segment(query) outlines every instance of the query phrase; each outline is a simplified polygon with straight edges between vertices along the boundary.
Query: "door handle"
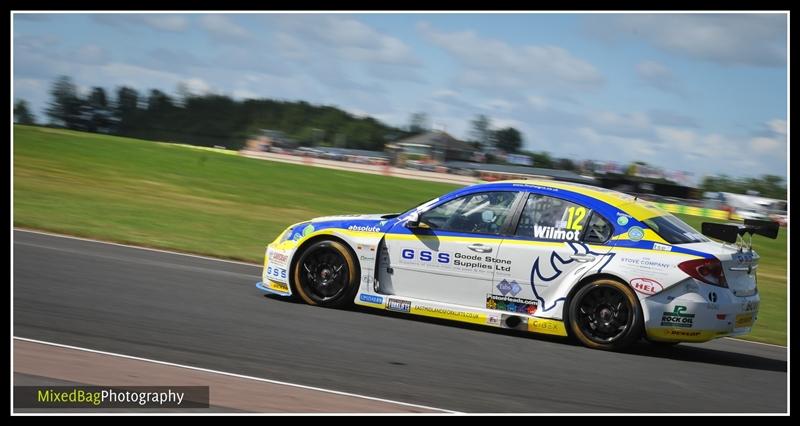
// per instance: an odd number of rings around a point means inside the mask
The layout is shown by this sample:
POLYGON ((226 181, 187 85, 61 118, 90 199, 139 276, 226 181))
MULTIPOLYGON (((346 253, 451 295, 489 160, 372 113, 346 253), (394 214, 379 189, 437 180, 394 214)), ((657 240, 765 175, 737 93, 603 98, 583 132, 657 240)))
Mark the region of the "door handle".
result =
POLYGON ((476 252, 483 253, 491 253, 493 249, 491 248, 493 247, 484 246, 483 244, 477 243, 478 244, 473 244, 468 246, 469 249, 476 252))
POLYGON ((581 262, 587 262, 595 260, 595 256, 586 254, 584 255, 572 254, 574 255, 570 255, 570 258, 576 261, 581 262))

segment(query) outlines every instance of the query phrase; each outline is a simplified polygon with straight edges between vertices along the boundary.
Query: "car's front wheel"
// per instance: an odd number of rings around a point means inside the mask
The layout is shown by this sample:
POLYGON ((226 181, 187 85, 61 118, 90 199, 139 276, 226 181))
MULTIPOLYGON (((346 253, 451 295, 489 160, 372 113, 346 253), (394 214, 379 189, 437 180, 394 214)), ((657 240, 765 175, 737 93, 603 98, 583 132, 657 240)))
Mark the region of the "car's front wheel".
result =
POLYGON ((332 307, 344 306, 351 303, 358 288, 359 273, 356 261, 350 250, 340 242, 332 240, 323 240, 314 243, 304 250, 295 264, 293 272, 294 286, 299 296, 308 304, 332 307))
POLYGON ((618 350, 626 347, 640 338, 642 334, 643 315, 635 293, 626 284, 610 279, 599 279, 581 287, 569 302, 569 323, 572 334, 585 345, 592 348, 608 350, 618 350))

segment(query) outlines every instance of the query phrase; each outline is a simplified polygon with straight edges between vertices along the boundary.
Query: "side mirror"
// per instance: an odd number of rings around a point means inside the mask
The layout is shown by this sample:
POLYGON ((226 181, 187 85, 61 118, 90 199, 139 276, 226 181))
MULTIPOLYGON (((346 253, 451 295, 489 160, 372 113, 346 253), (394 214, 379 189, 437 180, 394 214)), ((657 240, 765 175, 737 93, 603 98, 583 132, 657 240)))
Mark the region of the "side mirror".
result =
POLYGON ((419 214, 418 212, 414 212, 408 215, 405 225, 408 228, 418 228, 420 224, 419 221, 419 214))

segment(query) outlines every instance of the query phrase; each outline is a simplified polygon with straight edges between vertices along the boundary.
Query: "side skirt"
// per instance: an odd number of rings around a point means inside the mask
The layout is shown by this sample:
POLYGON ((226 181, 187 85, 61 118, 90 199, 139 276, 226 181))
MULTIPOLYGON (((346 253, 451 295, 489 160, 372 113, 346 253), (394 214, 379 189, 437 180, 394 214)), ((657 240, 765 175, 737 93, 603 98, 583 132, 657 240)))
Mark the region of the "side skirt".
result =
POLYGON ((397 312, 495 327, 514 329, 536 333, 560 336, 567 336, 567 331, 563 321, 520 314, 480 308, 463 306, 397 296, 359 292, 353 302, 357 305, 397 312))

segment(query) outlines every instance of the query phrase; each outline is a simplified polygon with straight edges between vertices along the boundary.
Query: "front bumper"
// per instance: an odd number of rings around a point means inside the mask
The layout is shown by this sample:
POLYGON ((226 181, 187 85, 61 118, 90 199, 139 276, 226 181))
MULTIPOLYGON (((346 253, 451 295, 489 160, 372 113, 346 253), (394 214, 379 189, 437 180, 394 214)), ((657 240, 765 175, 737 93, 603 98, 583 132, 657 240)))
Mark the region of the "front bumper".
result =
POLYGON ((260 282, 256 283, 256 288, 265 292, 272 294, 283 296, 291 296, 291 291, 288 285, 272 281, 260 282))
POLYGON ((712 286, 692 280, 692 283, 681 284, 643 300, 643 308, 647 310, 645 327, 648 339, 658 341, 681 342, 703 342, 719 337, 740 335, 750 333, 757 319, 760 297, 758 293, 745 297, 736 297, 730 289, 712 286))
POLYGON ((269 293, 284 296, 288 296, 292 295, 289 283, 289 268, 291 256, 295 247, 294 242, 288 241, 281 243, 273 243, 268 246, 265 252, 264 263, 262 274, 262 281, 256 284, 256 288, 269 293))

